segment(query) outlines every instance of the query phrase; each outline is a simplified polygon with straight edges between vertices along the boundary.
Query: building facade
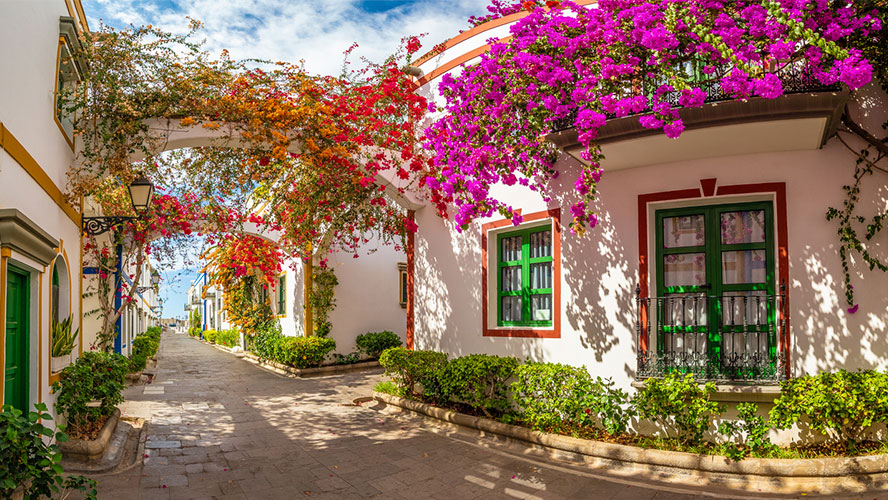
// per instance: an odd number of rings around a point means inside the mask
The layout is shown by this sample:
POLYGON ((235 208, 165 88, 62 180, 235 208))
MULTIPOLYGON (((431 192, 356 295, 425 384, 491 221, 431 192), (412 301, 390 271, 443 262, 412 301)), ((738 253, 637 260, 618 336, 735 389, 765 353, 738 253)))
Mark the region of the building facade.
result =
MULTIPOLYGON (((888 276, 856 261, 851 264, 858 310, 845 306, 837 226, 825 218, 828 207, 843 207, 843 185, 854 183, 855 159, 835 137, 844 106, 868 130, 877 131, 888 117, 887 96, 875 83, 855 95, 789 74, 781 75, 788 94, 773 100, 732 101, 713 88, 703 108, 681 110, 686 129, 677 141, 640 127, 637 116, 610 120, 598 136, 606 156, 598 203, 599 225, 582 236, 569 233, 570 207, 578 198, 572 185, 580 166, 578 136, 569 125, 547 136, 561 151, 550 202, 522 187, 495 187, 494 197, 522 210, 523 222, 517 226, 496 217, 477 221, 461 231, 429 205, 414 211, 419 229, 410 245, 411 301, 407 335, 417 348, 443 351, 455 356, 481 352, 585 367, 594 375, 613 378, 619 387, 630 391, 645 379, 674 369, 721 382, 723 391, 738 393, 772 392, 779 379, 827 370, 888 369, 888 345, 884 342, 888 320, 888 276)), ((419 93, 442 105, 437 86, 444 74, 456 73, 490 47, 486 40, 505 38, 522 12, 466 30, 443 45, 443 50, 417 60, 419 93)), ((884 212, 888 203, 884 173, 864 185, 857 208, 866 215, 884 212)), ((869 251, 884 258, 888 243, 884 232, 868 244, 869 251)), ((853 148, 864 148, 863 142, 845 136, 853 148)))

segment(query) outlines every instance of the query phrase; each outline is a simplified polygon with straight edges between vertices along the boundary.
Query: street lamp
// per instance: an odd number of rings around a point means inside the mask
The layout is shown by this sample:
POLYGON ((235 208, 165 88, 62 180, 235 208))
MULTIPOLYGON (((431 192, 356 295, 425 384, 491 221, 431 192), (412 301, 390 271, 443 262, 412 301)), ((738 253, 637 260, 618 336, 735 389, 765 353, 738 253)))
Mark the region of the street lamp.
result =
POLYGON ((151 274, 151 279, 152 285, 148 286, 141 286, 137 287, 137 292, 142 293, 148 290, 153 289, 158 286, 161 278, 159 273, 153 270, 151 274))
POLYGON ((147 210, 150 205, 153 194, 154 187, 150 180, 142 173, 128 187, 131 202, 133 209, 137 215, 135 217, 125 216, 93 217, 82 217, 82 229, 85 234, 92 236, 100 235, 125 222, 137 219, 147 210))

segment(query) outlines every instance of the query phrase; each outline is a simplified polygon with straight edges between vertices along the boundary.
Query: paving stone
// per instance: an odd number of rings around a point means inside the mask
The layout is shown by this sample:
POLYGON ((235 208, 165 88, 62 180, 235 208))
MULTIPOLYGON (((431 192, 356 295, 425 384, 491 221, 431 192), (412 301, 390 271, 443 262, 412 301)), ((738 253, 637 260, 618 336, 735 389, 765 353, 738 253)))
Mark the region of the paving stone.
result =
POLYGON ((163 334, 154 384, 127 388, 122 409, 125 415, 147 419, 146 459, 129 474, 98 476, 100 498, 144 500, 209 500, 322 499, 348 500, 361 498, 462 500, 480 498, 660 500, 691 499, 695 492, 673 493, 640 483, 627 489, 625 483, 592 478, 586 469, 574 469, 572 465, 554 464, 524 455, 526 448, 486 440, 473 431, 443 431, 428 426, 423 419, 411 414, 384 414, 367 407, 349 406, 355 398, 368 396, 375 384, 383 379, 380 370, 303 379, 282 378, 239 359, 182 335, 163 334))

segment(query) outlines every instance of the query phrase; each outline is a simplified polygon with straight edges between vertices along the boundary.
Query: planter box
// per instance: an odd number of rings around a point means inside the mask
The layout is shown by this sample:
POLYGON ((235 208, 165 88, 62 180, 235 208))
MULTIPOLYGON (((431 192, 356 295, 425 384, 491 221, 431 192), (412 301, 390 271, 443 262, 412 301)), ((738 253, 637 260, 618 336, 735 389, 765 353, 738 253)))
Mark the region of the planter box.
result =
POLYGON ((57 373, 59 372, 71 363, 72 354, 68 352, 68 354, 57 357, 51 357, 51 373, 57 373))
POLYGON ((107 420, 95 440, 90 440, 72 439, 63 443, 59 443, 59 448, 65 458, 85 462, 98 460, 102 458, 113 434, 118 424, 120 416, 120 410, 116 408, 114 412, 107 420))

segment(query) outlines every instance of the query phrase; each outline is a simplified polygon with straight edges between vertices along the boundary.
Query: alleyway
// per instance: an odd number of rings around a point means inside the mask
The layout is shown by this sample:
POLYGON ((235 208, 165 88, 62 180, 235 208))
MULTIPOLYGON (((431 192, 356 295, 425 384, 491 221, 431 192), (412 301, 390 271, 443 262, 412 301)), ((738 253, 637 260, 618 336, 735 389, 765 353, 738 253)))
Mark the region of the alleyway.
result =
POLYGON ((143 465, 124 473, 95 476, 100 483, 100 499, 215 499, 219 500, 317 498, 339 499, 372 498, 458 500, 476 498, 676 499, 699 498, 672 487, 647 487, 630 479, 602 480, 596 471, 527 456, 525 446, 489 442, 475 433, 442 429, 432 430, 417 417, 391 413, 352 404, 355 398, 368 396, 376 382, 382 379, 380 371, 307 379, 288 379, 265 371, 249 363, 182 335, 164 334, 154 383, 127 389, 123 415, 148 419, 148 440, 143 465))

